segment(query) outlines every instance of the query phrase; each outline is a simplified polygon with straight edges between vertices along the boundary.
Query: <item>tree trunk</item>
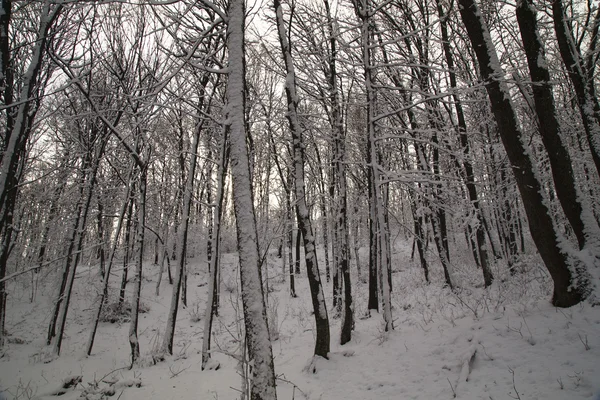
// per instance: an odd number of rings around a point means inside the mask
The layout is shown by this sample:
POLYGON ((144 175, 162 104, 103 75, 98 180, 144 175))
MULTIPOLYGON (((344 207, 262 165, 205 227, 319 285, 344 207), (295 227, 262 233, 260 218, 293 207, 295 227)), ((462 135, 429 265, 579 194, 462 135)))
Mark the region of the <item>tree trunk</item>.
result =
MULTIPOLYGON (((108 295, 109 280, 114 258, 116 252, 120 234, 127 209, 128 201, 130 194, 130 186, 128 183, 126 190, 125 198, 123 204, 117 224, 114 241, 112 247, 109 257, 105 273, 103 277, 103 289, 100 294, 94 319, 86 348, 86 355, 91 355, 92 350, 103 307, 108 295)), ((131 183, 131 177, 130 175, 129 183, 131 183)))
POLYGON ((327 358, 330 348, 330 339, 329 324, 323 290, 321 284, 316 253, 315 238, 313 232, 306 199, 304 173, 305 161, 303 139, 297 112, 299 100, 296 90, 296 83, 294 67, 284 19, 280 0, 274 0, 279 40, 286 69, 287 77, 285 84, 285 89, 288 108, 287 116, 292 136, 295 180, 294 178, 297 217, 299 228, 298 235, 302 234, 304 241, 305 261, 316 325, 316 332, 315 355, 327 358))
POLYGON ((137 331, 138 327, 140 298, 141 294, 142 274, 144 250, 144 240, 146 213, 147 169, 147 165, 138 165, 139 171, 139 181, 138 208, 137 206, 138 217, 137 232, 136 236, 138 255, 137 253, 135 276, 135 283, 131 305, 131 318, 129 330, 129 342, 131 350, 131 364, 132 368, 140 356, 140 348, 138 335, 137 331))
MULTIPOLYGON (((119 294, 119 307, 123 304, 125 300, 125 292, 128 279, 129 260, 130 256, 133 215, 134 198, 132 197, 128 199, 129 205, 127 213, 127 219, 125 229, 124 252, 125 250, 123 261, 123 267, 121 283, 119 294)), ((136 189, 132 189, 132 192, 136 189)))
MULTIPOLYGON (((206 119, 200 118, 196 123, 195 130, 190 150, 190 165, 184 188, 182 214, 177 247, 178 251, 177 257, 178 263, 177 273, 175 283, 173 287, 173 293, 164 337, 163 348, 169 354, 173 355, 173 343, 178 310, 179 297, 182 290, 186 294, 187 276, 186 259, 187 261, 187 244, 192 197, 194 192, 194 183, 196 172, 198 153, 200 138, 206 119)), ((202 79, 200 83, 201 87, 201 91, 199 99, 198 110, 202 111, 204 107, 205 95, 205 90, 209 80, 209 76, 207 73, 202 79)), ((187 294, 182 298, 183 305, 187 306, 187 294)))
POLYGON ((516 13, 526 54, 531 77, 533 83, 532 90, 542 141, 547 151, 551 166, 552 175, 557 196, 564 212, 577 239, 580 249, 584 248, 589 238, 597 245, 599 237, 598 226, 590 209, 582 203, 582 197, 577 188, 575 182, 571 159, 567 149, 560 136, 559 125, 550 80, 550 76, 543 47, 538 33, 536 13, 531 0, 522 0, 517 3, 516 13))
POLYGON ((227 100, 227 127, 230 131, 231 151, 231 167, 233 186, 233 199, 236 222, 241 281, 241 292, 243 305, 247 348, 249 360, 253 361, 252 375, 251 400, 276 400, 275 377, 273 359, 261 278, 261 262, 258 250, 258 240, 252 194, 250 163, 247 146, 248 134, 246 130, 245 109, 245 96, 246 92, 244 31, 245 27, 245 6, 243 0, 229 0, 228 5, 227 43, 228 55, 228 79, 226 92, 227 100))
MULTIPOLYGON (((473 168, 471 162, 470 147, 467 134, 467 127, 461 100, 455 90, 453 90, 453 96, 458 125, 457 127, 461 146, 463 151, 463 164, 464 172, 462 173, 467 189, 469 200, 473 208, 473 212, 477 222, 475 229, 475 240, 474 242, 470 231, 469 234, 469 240, 472 244, 474 259, 477 265, 482 267, 485 287, 491 286, 493 279, 493 275, 490 269, 486 250, 485 249, 485 240, 479 199, 475 183, 473 168)), ((453 89, 457 89, 457 84, 454 60, 449 38, 447 24, 447 17, 442 8, 441 0, 436 0, 440 22, 443 48, 445 57, 449 72, 450 85, 453 89)))
MULTIPOLYGON (((85 179, 85 188, 83 200, 81 203, 82 208, 77 210, 78 219, 78 223, 75 235, 75 243, 71 243, 69 247, 71 249, 74 245, 74 258, 73 263, 68 272, 68 278, 65 286, 64 297, 60 314, 58 321, 58 330, 54 338, 53 352, 56 356, 60 355, 61 348, 72 291, 75 278, 76 269, 80 260, 83 242, 85 234, 87 218, 93 196, 93 192, 96 184, 96 178, 99 167, 106 143, 106 138, 97 138, 102 141, 97 154, 87 156, 93 159, 90 171, 87 171, 87 179, 85 179)), ((71 253, 67 257, 73 257, 71 253)), ((87 168, 84 168, 85 175, 87 168)))
POLYGON ((384 203, 379 165, 375 127, 375 101, 373 83, 373 67, 371 61, 372 56, 371 33, 373 26, 371 19, 372 11, 367 0, 354 0, 353 3, 356 14, 361 23, 362 65, 364 69, 367 110, 367 166, 370 172, 372 193, 370 199, 372 203, 370 208, 372 221, 377 244, 377 249, 381 259, 379 274, 381 276, 382 290, 383 316, 385 324, 385 331, 394 330, 391 305, 391 296, 389 282, 387 277, 390 270, 390 257, 384 231, 386 229, 384 203))
POLYGON ((552 303, 559 307, 569 307, 582 301, 587 296, 589 280, 584 266, 564 250, 569 244, 559 240, 543 190, 537 176, 529 148, 524 145, 517 115, 512 104, 508 87, 500 78, 504 75, 489 32, 481 14, 473 0, 459 0, 461 16, 476 54, 482 78, 486 81, 486 88, 491 102, 491 106, 501 138, 511 164, 527 215, 531 234, 539 252, 554 281, 554 292, 552 303), (574 267, 573 273, 570 267, 574 267))
MULTIPOLYGON (((38 88, 38 80, 43 67, 45 50, 48 40, 48 32, 63 9, 63 4, 55 4, 50 1, 44 1, 40 13, 39 19, 40 23, 35 44, 31 51, 31 59, 21 83, 21 91, 18 96, 18 103, 6 110, 6 131, 0 155, 0 241, 0 308, 0 349, 4 344, 4 328, 7 296, 6 285, 2 280, 6 275, 8 258, 12 236, 12 218, 17 194, 18 184, 16 171, 23 169, 18 166, 24 163, 23 153, 31 132, 31 126, 37 110, 35 101, 30 101, 39 97, 34 93, 38 88)), ((2 89, 3 103, 8 106, 13 105, 14 82, 9 34, 12 12, 12 2, 8 0, 2 0, 0 4, 0 85, 2 89)))
POLYGON ((566 17, 564 8, 561 0, 553 0, 552 6, 554 25, 559 47, 560 53, 574 88, 589 146, 598 175, 600 176, 600 105, 595 93, 594 73, 595 67, 594 59, 597 59, 597 46, 598 25, 600 21, 600 8, 597 7, 597 13, 592 23, 592 28, 584 27, 592 31, 588 59, 587 63, 574 45, 575 39, 566 17))
POLYGON ((201 368, 204 370, 210 357, 211 339, 213 318, 217 313, 217 303, 218 275, 220 268, 219 260, 220 254, 220 244, 221 222, 223 211, 223 201, 225 189, 225 182, 227 166, 229 158, 228 143, 225 131, 224 133, 221 145, 219 164, 217 172, 217 196, 213 214, 213 226, 210 246, 212 250, 208 258, 210 272, 208 294, 204 319, 204 330, 202 350, 202 364, 201 368))

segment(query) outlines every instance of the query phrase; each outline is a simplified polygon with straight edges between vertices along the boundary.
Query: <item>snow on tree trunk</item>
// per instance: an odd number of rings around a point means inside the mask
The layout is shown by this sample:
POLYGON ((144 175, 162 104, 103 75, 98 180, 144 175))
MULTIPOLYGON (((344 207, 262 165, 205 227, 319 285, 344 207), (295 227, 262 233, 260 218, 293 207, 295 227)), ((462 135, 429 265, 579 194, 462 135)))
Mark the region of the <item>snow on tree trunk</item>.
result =
POLYGON ((476 54, 482 78, 486 81, 486 87, 499 133, 511 164, 528 219, 531 234, 539 252, 554 281, 554 292, 552 303, 559 307, 569 307, 582 301, 588 293, 589 280, 585 265, 573 255, 573 249, 562 237, 554 225, 550 210, 529 149, 523 142, 518 120, 507 85, 503 80, 504 73, 501 67, 489 32, 481 14, 473 0, 459 0, 461 16, 476 54))
POLYGON ((285 89, 288 107, 287 118, 289 122, 292 138, 294 163, 296 204, 299 229, 304 241, 306 269, 310 288, 316 325, 316 332, 315 355, 327 358, 330 348, 330 340, 329 323, 322 285, 321 284, 316 253, 315 241, 306 200, 304 174, 305 160, 302 134, 297 111, 299 100, 296 88, 295 72, 282 9, 280 0, 274 0, 278 33, 286 70, 285 89))
POLYGON ((554 0, 552 4, 552 10, 555 30, 561 56, 566 67, 574 89, 588 143, 597 172, 600 177, 600 104, 595 93, 595 87, 594 74, 595 66, 592 60, 597 59, 597 44, 598 26, 600 22, 600 8, 597 8, 597 14, 591 23, 592 27, 584 27, 592 32, 587 64, 577 48, 571 27, 567 19, 563 5, 561 0, 554 0))
POLYGON ((258 249, 258 241, 252 191, 249 155, 247 145, 248 135, 246 130, 245 107, 246 82, 245 77, 245 7, 244 0, 230 0, 228 4, 227 44, 228 56, 228 79, 226 93, 227 102, 226 111, 226 127, 229 131, 231 147, 231 167, 233 186, 233 200, 236 219, 237 237, 240 268, 241 294, 243 305, 246 341, 252 373, 251 400, 267 400, 276 399, 275 374, 260 271, 261 265, 258 249))
POLYGON ((599 238, 598 225, 588 205, 581 201, 582 197, 576 186, 571 158, 567 149, 560 135, 560 128, 550 81, 550 75, 543 47, 539 37, 535 10, 531 0, 522 0, 517 3, 516 13, 526 54, 531 77, 533 83, 532 88, 534 102, 539 124, 542 141, 548 153, 556 194, 581 248, 582 250, 591 239, 597 247, 599 238))
POLYGON ((372 194, 369 199, 371 203, 370 208, 370 216, 375 232, 378 254, 380 258, 379 273, 382 291, 383 315, 386 331, 394 329, 393 324, 391 305, 391 293, 388 276, 390 269, 390 256, 388 252, 389 246, 385 243, 387 236, 384 231, 386 226, 384 202, 378 153, 377 148, 375 126, 375 100, 373 84, 373 66, 371 60, 371 49, 372 11, 367 0, 354 0, 353 2, 356 14, 361 22, 361 33, 362 65, 364 69, 367 107, 367 165, 370 174, 372 194))
POLYGON ((344 344, 351 340, 351 334, 354 324, 349 260, 350 256, 347 204, 347 192, 345 155, 346 151, 344 126, 342 117, 340 97, 338 91, 338 81, 336 61, 337 57, 337 40, 335 36, 335 28, 328 0, 324 0, 327 19, 327 33, 329 37, 328 68, 326 73, 328 80, 331 109, 331 118, 334 140, 334 151, 333 160, 335 179, 335 186, 336 194, 334 198, 336 205, 335 225, 337 241, 336 243, 339 267, 335 269, 340 271, 343 285, 343 305, 342 324, 339 343, 344 344))

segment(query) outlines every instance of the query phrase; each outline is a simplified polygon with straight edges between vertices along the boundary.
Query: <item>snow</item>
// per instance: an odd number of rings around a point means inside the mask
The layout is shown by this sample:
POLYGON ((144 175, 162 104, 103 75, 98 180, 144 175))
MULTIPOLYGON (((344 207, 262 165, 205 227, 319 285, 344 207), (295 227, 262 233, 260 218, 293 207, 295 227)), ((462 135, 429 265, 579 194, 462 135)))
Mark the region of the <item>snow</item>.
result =
MULTIPOLYGON (((304 276, 296 278, 297 298, 290 298, 286 282, 271 281, 273 291, 269 295, 269 309, 276 306, 279 339, 272 342, 277 380, 278 399, 451 399, 455 391, 458 399, 506 399, 513 398, 546 400, 591 399, 600 394, 600 308, 585 303, 568 309, 556 309, 550 303, 551 285, 534 255, 524 259, 529 272, 511 277, 495 272, 498 278, 489 290, 478 288, 474 266, 465 266, 460 255, 453 255, 457 277, 465 285, 454 293, 442 288, 443 276, 440 266, 431 254, 432 284, 424 284, 418 260, 410 261, 410 242, 397 242, 394 248, 394 291, 392 295, 396 331, 384 332, 382 316, 374 312, 365 318, 368 286, 355 279, 354 302, 358 315, 352 341, 342 347, 334 338, 329 360, 312 357, 315 331, 308 283, 304 276)), ((82 383, 62 395, 61 399, 75 399, 85 393, 89 399, 111 390, 123 400, 146 399, 239 399, 242 386, 238 365, 243 337, 242 311, 239 287, 235 285, 223 291, 220 314, 214 324, 212 361, 220 368, 201 370, 201 357, 203 321, 192 322, 190 310, 179 312, 173 355, 154 365, 151 356, 164 332, 171 294, 166 281, 158 298, 154 289, 159 267, 146 264, 141 301, 150 307, 150 312, 140 315, 139 334, 141 361, 129 371, 128 324, 100 323, 94 353, 89 357, 83 356, 94 307, 95 294, 102 286, 93 268, 81 268, 75 283, 71 310, 61 356, 48 364, 40 361, 53 293, 50 285, 42 287, 36 303, 28 303, 27 277, 10 282, 7 327, 10 343, 0 362, 0 384, 8 400, 27 391, 31 396, 52 393, 69 377, 82 375, 82 383)), ((207 297, 209 276, 204 259, 190 259, 189 302, 203 306, 207 297)), ((224 254, 222 260, 223 281, 239 283, 237 254, 224 254)), ((269 276, 281 269, 281 259, 269 253, 269 276)), ((331 285, 325 285, 325 301, 331 306, 331 285)), ((332 332, 339 332, 341 320, 330 320, 332 332)), ((319 261, 324 255, 319 247, 319 261)), ((111 282, 118 284, 115 274, 111 282)))

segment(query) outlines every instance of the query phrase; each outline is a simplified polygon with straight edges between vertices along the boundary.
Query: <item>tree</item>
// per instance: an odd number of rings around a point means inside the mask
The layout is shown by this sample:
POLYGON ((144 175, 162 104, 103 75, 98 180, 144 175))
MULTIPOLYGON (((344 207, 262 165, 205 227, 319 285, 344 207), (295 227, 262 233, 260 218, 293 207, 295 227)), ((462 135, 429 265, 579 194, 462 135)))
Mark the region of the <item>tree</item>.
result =
POLYGON ((482 79, 486 82, 486 88, 499 133, 511 164, 528 219, 531 234, 539 252, 554 281, 554 291, 552 302, 557 307, 569 307, 582 301, 588 293, 589 280, 587 276, 585 265, 568 250, 568 245, 557 232, 540 182, 537 176, 536 168, 529 149, 524 143, 523 136, 507 84, 501 78, 503 74, 488 28, 474 0, 459 0, 461 16, 476 55, 482 79))
MULTIPOLYGON (((560 53, 566 68, 574 89, 588 143, 597 172, 600 176, 600 104, 596 95, 594 76, 597 64, 599 47, 598 34, 600 26, 600 7, 596 7, 596 14, 589 19, 591 24, 583 29, 584 35, 590 31, 589 46, 586 54, 582 56, 580 47, 583 38, 576 40, 571 26, 567 19, 562 0, 552 0, 552 12, 560 53)), ((589 13, 593 12, 590 7, 589 13)))
POLYGON ((249 359, 253 362, 251 396, 251 400, 267 400, 276 399, 274 366, 265 306, 261 274, 261 261, 258 250, 258 239, 253 202, 251 178, 247 144, 248 136, 245 117, 246 104, 245 57, 245 6, 243 0, 229 0, 227 11, 227 38, 226 42, 228 53, 228 79, 226 92, 227 102, 226 128, 229 132, 231 147, 231 167, 233 186, 233 200, 236 220, 238 248, 240 264, 241 290, 244 314, 246 344, 248 348, 249 359))
POLYGON ((278 0, 274 0, 274 5, 276 16, 278 35, 286 70, 285 90, 288 107, 287 116, 292 136, 295 193, 297 216, 299 228, 298 236, 302 235, 304 240, 305 260, 316 324, 316 332, 315 355, 327 358, 330 348, 330 340, 329 323, 317 260, 315 238, 306 201, 305 181, 304 176, 305 160, 303 138, 298 113, 299 96, 297 92, 295 71, 286 27, 283 15, 282 3, 278 0))
MULTIPOLYGON (((376 254, 375 258, 379 258, 378 268, 382 290, 383 316, 385 324, 385 331, 394 330, 391 305, 391 293, 388 276, 391 271, 389 248, 389 237, 386 233, 386 226, 383 191, 376 134, 375 107, 373 70, 372 59, 372 32, 373 26, 371 22, 374 12, 368 0, 355 0, 353 4, 356 15, 360 22, 361 35, 362 65, 364 69, 367 113, 366 117, 367 135, 367 165, 369 177, 370 229, 372 252, 376 249, 376 254)), ((375 259, 371 258, 370 262, 373 266, 375 259)))
POLYGON ((63 11, 64 7, 62 3, 56 4, 45 0, 35 12, 39 14, 39 23, 35 29, 35 38, 31 42, 31 58, 22 79, 20 92, 16 93, 18 88, 15 84, 16 79, 22 77, 15 77, 16 61, 14 50, 10 48, 9 34, 12 17, 12 0, 2 0, 0 7, 0 90, 6 110, 6 129, 2 133, 0 153, 0 311, 0 348, 4 343, 4 326, 7 296, 5 282, 1 280, 6 276, 8 258, 13 234, 12 221, 21 173, 24 161, 24 149, 32 131, 33 122, 41 99, 36 95, 43 92, 52 70, 47 69, 46 49, 56 22, 63 11))

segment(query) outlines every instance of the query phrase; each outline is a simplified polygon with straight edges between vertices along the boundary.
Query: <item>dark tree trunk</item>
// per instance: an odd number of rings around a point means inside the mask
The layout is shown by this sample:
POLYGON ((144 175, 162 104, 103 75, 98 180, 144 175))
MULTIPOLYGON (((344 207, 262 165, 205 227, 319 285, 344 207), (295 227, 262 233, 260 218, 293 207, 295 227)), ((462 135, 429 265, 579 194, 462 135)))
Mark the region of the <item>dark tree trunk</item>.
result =
POLYGON ((304 170, 305 166, 305 159, 303 137, 297 112, 299 99, 296 89, 296 82, 293 62, 280 0, 274 0, 279 40, 288 78, 285 85, 287 104, 287 116, 292 136, 294 172, 294 181, 297 217, 299 229, 298 236, 302 235, 304 240, 305 258, 306 267, 314 313, 316 326, 316 338, 314 354, 328 359, 330 347, 330 338, 329 323, 323 290, 321 283, 316 253, 315 236, 312 229, 311 221, 306 199, 305 176, 304 170))
POLYGON ((543 190, 535 172, 529 149, 524 144, 517 116, 511 102, 508 86, 498 78, 503 75, 489 32, 481 14, 473 0, 459 0, 461 17, 467 29, 468 35, 477 56, 481 75, 485 82, 495 120, 514 173, 527 215, 531 234, 539 252, 554 281, 554 292, 552 303, 559 307, 569 307, 582 301, 587 293, 589 281, 580 263, 574 266, 578 269, 574 277, 570 267, 576 260, 572 259, 561 249, 565 244, 558 240, 551 214, 543 195, 543 190))
POLYGON ((531 0, 520 0, 517 5, 516 13, 526 54, 531 77, 533 83, 532 89, 541 137, 549 157, 556 194, 579 244, 580 249, 585 248, 587 236, 593 235, 597 238, 598 226, 595 221, 589 209, 581 204, 581 198, 577 193, 571 159, 567 149, 560 136, 559 125, 550 80, 550 76, 546 61, 545 52, 540 41, 535 10, 531 0), (596 225, 586 227, 586 223, 596 225))
POLYGON ((589 146, 598 175, 600 176, 600 104, 595 92, 594 72, 596 64, 593 60, 597 59, 597 38, 600 21, 600 7, 597 7, 597 14, 592 22, 590 47, 587 62, 574 46, 575 40, 565 14, 562 0, 553 0, 552 7, 555 30, 561 56, 565 65, 574 88, 589 146))

